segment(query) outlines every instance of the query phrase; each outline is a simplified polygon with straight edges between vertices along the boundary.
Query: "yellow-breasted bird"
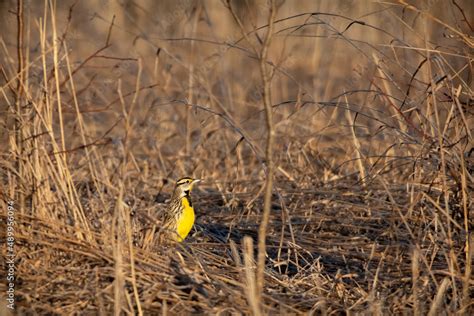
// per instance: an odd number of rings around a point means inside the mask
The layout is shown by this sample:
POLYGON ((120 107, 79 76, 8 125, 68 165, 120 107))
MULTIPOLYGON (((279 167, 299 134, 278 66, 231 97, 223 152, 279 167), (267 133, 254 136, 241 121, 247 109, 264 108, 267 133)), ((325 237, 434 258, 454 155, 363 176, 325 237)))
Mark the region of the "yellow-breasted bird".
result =
POLYGON ((176 181, 176 185, 169 205, 163 216, 163 227, 169 239, 180 242, 184 240, 191 230, 193 226, 195 218, 195 214, 190 195, 190 193, 196 183, 200 181, 199 179, 194 179, 187 176, 176 181))

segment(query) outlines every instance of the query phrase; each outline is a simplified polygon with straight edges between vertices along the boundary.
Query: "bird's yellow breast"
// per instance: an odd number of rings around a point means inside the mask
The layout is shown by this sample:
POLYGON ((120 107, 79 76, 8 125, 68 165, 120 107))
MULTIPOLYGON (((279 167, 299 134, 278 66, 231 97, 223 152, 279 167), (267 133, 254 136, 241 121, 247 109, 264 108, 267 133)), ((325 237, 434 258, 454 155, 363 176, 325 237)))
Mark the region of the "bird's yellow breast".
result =
POLYGON ((194 210, 188 198, 188 197, 185 196, 181 198, 182 208, 183 206, 183 212, 179 219, 178 218, 177 227, 177 232, 179 236, 178 241, 181 241, 180 242, 184 240, 191 230, 194 223, 195 217, 194 210))

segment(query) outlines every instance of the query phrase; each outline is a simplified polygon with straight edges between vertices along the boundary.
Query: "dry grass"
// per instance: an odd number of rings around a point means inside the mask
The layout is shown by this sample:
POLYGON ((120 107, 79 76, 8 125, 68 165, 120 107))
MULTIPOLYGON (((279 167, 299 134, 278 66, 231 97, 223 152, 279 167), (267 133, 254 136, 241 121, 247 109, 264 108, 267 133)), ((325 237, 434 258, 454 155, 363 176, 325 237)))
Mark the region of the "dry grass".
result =
MULTIPOLYGON (((469 314, 473 312, 474 281, 472 277, 474 143, 472 139, 474 121, 472 79, 472 12, 469 1, 428 1, 412 6, 403 2, 276 2, 273 31, 268 35, 269 8, 266 2, 194 2, 186 0, 156 4, 152 1, 24 2, 14 0, 0 4, 5 30, 0 39, 1 81, 1 139, 6 145, 1 157, 1 234, 7 234, 8 203, 14 201, 15 307, 18 314, 313 314, 469 314), (160 225, 154 220, 172 191, 174 178, 192 174, 205 180, 196 191, 194 201, 198 213, 196 229, 186 242, 171 248, 155 243, 160 225), (265 189, 272 186, 273 179, 267 228, 262 224, 265 189), (263 280, 259 279, 258 246, 266 248, 263 280), (267 137, 274 128, 274 146, 268 146, 267 137), (264 244, 257 236, 266 230, 264 244), (143 229, 137 234, 137 221, 143 229)), ((3 305, 9 284, 1 282, 0 297, 3 305)), ((2 245, 2 256, 7 258, 7 246, 2 245)))

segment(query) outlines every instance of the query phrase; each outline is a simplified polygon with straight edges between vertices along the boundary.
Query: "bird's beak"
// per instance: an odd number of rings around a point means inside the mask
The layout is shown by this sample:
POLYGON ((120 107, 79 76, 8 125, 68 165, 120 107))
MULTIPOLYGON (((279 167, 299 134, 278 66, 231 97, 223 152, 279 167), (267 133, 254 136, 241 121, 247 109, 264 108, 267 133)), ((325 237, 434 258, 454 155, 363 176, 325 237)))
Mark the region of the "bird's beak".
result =
POLYGON ((194 188, 194 185, 199 182, 201 182, 201 180, 199 179, 194 179, 190 186, 191 189, 194 188))

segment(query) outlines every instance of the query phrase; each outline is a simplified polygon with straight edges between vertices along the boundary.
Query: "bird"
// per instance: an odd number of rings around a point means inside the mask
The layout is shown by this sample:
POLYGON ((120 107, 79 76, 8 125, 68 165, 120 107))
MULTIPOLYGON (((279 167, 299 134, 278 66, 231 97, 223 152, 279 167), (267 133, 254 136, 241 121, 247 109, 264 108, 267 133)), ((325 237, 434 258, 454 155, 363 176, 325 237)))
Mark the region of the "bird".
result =
POLYGON ((200 179, 194 179, 190 177, 184 177, 177 180, 171 199, 167 208, 162 214, 163 228, 168 240, 182 242, 187 237, 193 226, 195 219, 195 213, 190 194, 195 184, 201 181, 200 179))

